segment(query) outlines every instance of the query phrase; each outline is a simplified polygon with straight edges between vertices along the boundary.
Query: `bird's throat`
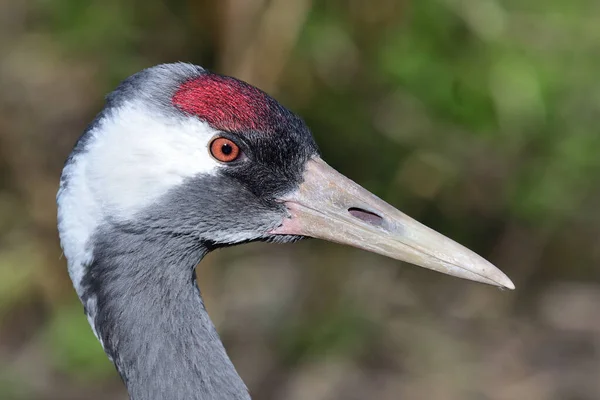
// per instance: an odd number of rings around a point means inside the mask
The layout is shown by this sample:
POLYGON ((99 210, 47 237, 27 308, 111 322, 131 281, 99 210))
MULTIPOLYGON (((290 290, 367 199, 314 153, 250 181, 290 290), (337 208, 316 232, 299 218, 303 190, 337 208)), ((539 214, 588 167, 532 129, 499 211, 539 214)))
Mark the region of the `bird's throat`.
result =
POLYGON ((88 268, 83 283, 82 301, 99 338, 123 379, 133 400, 226 399, 250 399, 247 390, 232 364, 207 313, 195 280, 195 267, 208 250, 191 237, 176 235, 147 234, 129 229, 115 229, 96 236, 93 262, 88 268))

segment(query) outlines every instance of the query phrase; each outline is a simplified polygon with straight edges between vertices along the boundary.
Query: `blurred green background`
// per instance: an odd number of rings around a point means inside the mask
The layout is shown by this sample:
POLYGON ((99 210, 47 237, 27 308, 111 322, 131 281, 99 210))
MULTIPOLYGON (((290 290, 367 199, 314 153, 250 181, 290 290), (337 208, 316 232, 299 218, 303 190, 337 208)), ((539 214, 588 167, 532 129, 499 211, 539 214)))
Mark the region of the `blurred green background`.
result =
POLYGON ((125 388, 94 337, 70 283, 57 240, 55 198, 61 166, 79 134, 103 106, 103 96, 121 80, 140 69, 163 62, 188 61, 246 80, 270 93, 307 120, 327 162, 410 215, 490 259, 513 279, 518 290, 510 292, 453 278, 349 248, 316 241, 287 245, 252 244, 212 253, 199 267, 199 280, 208 307, 233 360, 256 399, 322 400, 337 399, 541 399, 574 400, 600 399, 600 4, 594 0, 374 0, 370 1, 250 0, 204 1, 182 0, 0 0, 0 400, 126 399, 125 388))

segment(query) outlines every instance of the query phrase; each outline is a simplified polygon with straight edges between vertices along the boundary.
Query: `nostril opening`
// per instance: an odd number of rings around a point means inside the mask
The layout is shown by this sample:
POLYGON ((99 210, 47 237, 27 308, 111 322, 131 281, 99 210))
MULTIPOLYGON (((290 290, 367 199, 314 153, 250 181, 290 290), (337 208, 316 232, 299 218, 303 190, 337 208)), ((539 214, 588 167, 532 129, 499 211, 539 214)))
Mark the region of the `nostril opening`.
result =
POLYGON ((377 226, 382 226, 384 221, 382 217, 372 212, 356 207, 352 207, 347 210, 352 216, 361 220, 369 224, 377 226))

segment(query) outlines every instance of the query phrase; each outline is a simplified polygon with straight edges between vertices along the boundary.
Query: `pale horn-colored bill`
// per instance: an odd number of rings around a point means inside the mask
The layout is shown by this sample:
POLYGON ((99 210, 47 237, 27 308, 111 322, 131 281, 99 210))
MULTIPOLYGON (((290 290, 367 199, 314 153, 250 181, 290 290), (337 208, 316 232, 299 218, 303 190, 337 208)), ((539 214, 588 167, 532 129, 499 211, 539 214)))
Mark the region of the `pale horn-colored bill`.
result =
POLYGON ((285 219, 282 225, 270 233, 277 234, 290 234, 307 236, 349 245, 450 275, 514 290, 514 285, 504 273, 480 256, 461 245, 429 228, 406 215, 330 167, 319 156, 307 161, 303 182, 296 191, 280 198, 289 210, 290 218, 285 219))

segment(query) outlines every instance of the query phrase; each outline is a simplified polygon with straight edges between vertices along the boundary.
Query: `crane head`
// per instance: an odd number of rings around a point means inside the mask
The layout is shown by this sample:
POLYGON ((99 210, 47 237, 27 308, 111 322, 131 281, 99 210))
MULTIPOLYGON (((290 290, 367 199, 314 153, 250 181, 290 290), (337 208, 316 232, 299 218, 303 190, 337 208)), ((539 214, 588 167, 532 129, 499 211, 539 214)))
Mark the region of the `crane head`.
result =
POLYGON ((510 289, 515 287, 508 277, 482 257, 409 217, 329 166, 321 157, 310 131, 302 119, 257 88, 234 78, 218 75, 188 64, 168 64, 147 69, 127 79, 108 97, 106 107, 83 135, 65 166, 58 197, 61 240, 76 287, 86 272, 80 268, 94 253, 94 235, 108 226, 125 226, 143 233, 171 235, 175 239, 192 237, 212 248, 258 240, 283 242, 312 237, 349 245, 450 275, 510 289))

